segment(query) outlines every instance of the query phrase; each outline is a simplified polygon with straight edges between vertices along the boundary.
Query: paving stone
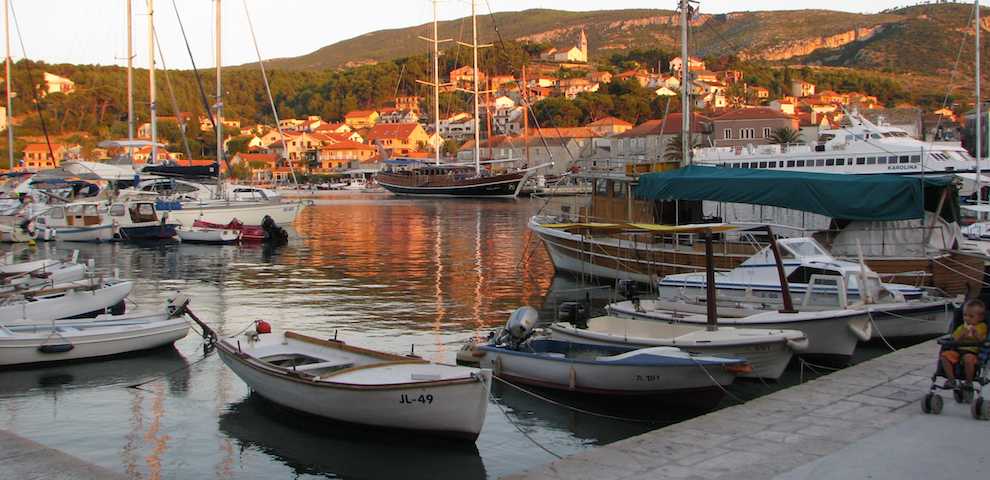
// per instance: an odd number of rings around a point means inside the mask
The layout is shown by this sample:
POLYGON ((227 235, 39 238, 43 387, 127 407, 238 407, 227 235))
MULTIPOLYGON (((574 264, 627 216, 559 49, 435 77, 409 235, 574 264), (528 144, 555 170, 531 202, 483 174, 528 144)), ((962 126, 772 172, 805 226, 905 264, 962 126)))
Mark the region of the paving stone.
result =
POLYGON ((691 466, 699 463, 711 461, 717 457, 729 453, 729 450, 718 448, 714 448, 712 449, 704 449, 704 450, 677 460, 675 464, 683 466, 691 466))
POLYGON ((736 471, 750 465, 765 461, 767 456, 759 453, 740 451, 732 451, 715 457, 705 461, 697 465, 707 471, 736 471))
POLYGON ((849 412, 861 407, 861 403, 843 400, 834 403, 823 408, 818 409, 812 412, 813 415, 824 417, 828 417, 843 416, 849 412))
POLYGON ((869 405, 884 407, 891 409, 897 408, 903 406, 905 402, 903 401, 865 395, 854 395, 848 398, 849 401, 854 401, 869 405))

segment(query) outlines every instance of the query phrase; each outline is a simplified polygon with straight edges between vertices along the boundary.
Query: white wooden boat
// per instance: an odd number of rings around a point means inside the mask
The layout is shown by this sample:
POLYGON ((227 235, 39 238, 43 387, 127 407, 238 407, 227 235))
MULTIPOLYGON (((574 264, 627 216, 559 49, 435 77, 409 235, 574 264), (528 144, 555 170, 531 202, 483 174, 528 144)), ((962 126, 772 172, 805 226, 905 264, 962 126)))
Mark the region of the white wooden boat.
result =
POLYGON ((8 326, 37 323, 70 318, 93 316, 107 311, 122 302, 129 294, 133 287, 133 282, 115 279, 105 280, 88 279, 80 281, 54 285, 54 288, 29 292, 7 294, 0 297, 0 324, 8 326))
POLYGON ((0 367, 98 358, 156 348, 171 344, 187 335, 189 328, 188 321, 180 315, 173 315, 168 311, 117 315, 101 315, 96 318, 72 321, 46 322, 8 326, 0 325, 0 367))
POLYGON ((57 259, 43 259, 41 260, 37 260, 24 262, 0 264, 0 276, 3 276, 28 273, 54 266, 62 262, 57 259))
POLYGON ((113 240, 116 232, 114 224, 104 208, 98 202, 82 202, 65 205, 59 205, 53 206, 35 218, 39 238, 48 238, 52 236, 59 241, 88 242, 101 242, 113 240), (54 234, 48 232, 54 230, 54 234))
POLYGON ((241 231, 232 229, 206 228, 191 226, 182 226, 175 231, 182 242, 191 243, 218 244, 226 244, 238 242, 241 238, 241 231))
POLYGON ((808 348, 808 340, 804 333, 794 330, 774 330, 720 326, 716 329, 710 329, 705 326, 680 323, 670 323, 611 316, 602 316, 589 319, 585 329, 566 322, 553 323, 550 327, 550 338, 557 340, 603 345, 642 348, 646 347, 669 346, 700 354, 727 356, 745 359, 752 367, 752 371, 739 376, 754 378, 778 379, 783 373, 795 352, 802 352, 808 348))
MULTIPOLYGON (((843 309, 836 310, 783 313, 775 311, 762 311, 748 316, 735 318, 719 316, 718 326, 777 330, 782 329, 802 331, 807 338, 809 346, 800 354, 807 357, 822 358, 832 363, 845 364, 850 360, 858 342, 870 340, 872 333, 872 323, 868 312, 860 309, 843 309)), ((643 299, 638 301, 625 301, 613 303, 607 306, 608 312, 612 315, 664 322, 703 326, 709 322, 707 316, 694 305, 643 299)))
POLYGON ((409 430, 475 440, 481 431, 487 407, 491 381, 489 371, 430 363, 424 360, 359 348, 337 341, 327 341, 291 332, 258 335, 251 332, 243 336, 219 339, 217 348, 223 361, 253 390, 274 403, 309 414, 333 420, 376 427, 409 430))
POLYGON ((46 288, 52 288, 56 285, 83 280, 88 268, 84 265, 72 262, 59 262, 33 271, 0 277, 0 293, 21 292, 46 288))
POLYGON ((277 225, 291 225, 305 205, 301 202, 265 201, 236 201, 217 200, 211 201, 182 202, 177 208, 168 210, 169 219, 183 226, 191 226, 198 220, 209 223, 227 225, 235 219, 246 225, 261 225, 265 216, 271 217, 277 225))
MULTIPOLYGON (((853 308, 861 308, 868 311, 876 325, 872 336, 888 338, 932 336, 944 334, 955 309, 954 299, 930 295, 927 290, 913 286, 883 282, 880 276, 866 265, 835 259, 813 238, 799 237, 778 240, 784 274, 797 308, 802 311, 853 308)), ((776 261, 771 247, 766 247, 729 272, 717 272, 714 276, 720 316, 746 316, 761 311, 777 310, 783 306, 781 280, 775 267, 776 261)), ((662 300, 694 304, 704 310, 707 281, 705 271, 665 276, 657 284, 658 297, 662 300)))
POLYGON ((517 349, 503 344, 476 345, 474 351, 482 368, 491 368, 494 375, 511 382, 559 390, 597 395, 627 397, 644 396, 666 398, 691 392, 690 397, 700 403, 717 403, 724 392, 722 388, 732 384, 737 374, 747 371, 745 362, 741 359, 694 354, 672 347, 635 348, 562 341, 539 337, 528 340, 517 349))
POLYGON ((23 228, 19 225, 13 223, 9 224, 5 223, 0 223, 0 243, 25 243, 34 240, 34 238, 31 233, 23 228))

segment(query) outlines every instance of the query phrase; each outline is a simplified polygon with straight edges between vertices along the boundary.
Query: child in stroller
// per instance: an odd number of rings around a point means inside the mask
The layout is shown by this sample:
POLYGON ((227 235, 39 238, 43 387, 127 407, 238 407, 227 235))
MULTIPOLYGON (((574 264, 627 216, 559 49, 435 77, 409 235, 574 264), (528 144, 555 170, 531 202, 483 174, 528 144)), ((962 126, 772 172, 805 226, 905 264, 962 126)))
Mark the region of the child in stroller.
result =
POLYGON ((922 409, 924 413, 940 414, 942 407, 942 397, 934 392, 938 389, 952 390, 954 399, 959 403, 971 403, 971 414, 976 419, 988 419, 988 402, 982 398, 982 388, 990 382, 986 366, 990 352, 990 343, 987 338, 988 328, 985 318, 986 308, 981 300, 972 300, 967 302, 953 320, 949 335, 939 339, 938 343, 942 346, 936 370, 932 377, 930 391, 922 400, 922 409), (947 379, 941 387, 937 383, 938 376, 947 379), (958 381, 960 376, 964 378, 963 382, 958 381))

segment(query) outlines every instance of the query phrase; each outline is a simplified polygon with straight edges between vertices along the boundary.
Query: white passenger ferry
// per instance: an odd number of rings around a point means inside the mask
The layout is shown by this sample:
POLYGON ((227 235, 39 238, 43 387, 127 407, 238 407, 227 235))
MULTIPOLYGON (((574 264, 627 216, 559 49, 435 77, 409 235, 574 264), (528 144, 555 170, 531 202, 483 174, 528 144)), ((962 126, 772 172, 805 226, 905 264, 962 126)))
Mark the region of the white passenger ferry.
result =
POLYGON ((863 174, 905 174, 912 175, 974 172, 976 167, 974 158, 958 143, 938 142, 925 142, 913 138, 903 130, 892 126, 874 124, 857 112, 851 112, 847 117, 851 125, 835 129, 821 130, 817 142, 809 145, 794 144, 786 145, 751 145, 743 147, 723 147, 701 148, 694 151, 694 163, 736 168, 779 169, 797 171, 828 173, 863 174))

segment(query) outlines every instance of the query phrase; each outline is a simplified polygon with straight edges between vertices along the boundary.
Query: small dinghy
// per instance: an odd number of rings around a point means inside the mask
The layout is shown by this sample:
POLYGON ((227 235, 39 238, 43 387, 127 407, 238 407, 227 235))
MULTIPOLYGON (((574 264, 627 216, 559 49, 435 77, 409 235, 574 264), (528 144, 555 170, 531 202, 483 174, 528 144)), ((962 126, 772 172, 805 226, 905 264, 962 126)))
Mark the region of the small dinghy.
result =
POLYGON ((181 227, 176 230, 177 234, 181 241, 187 243, 210 244, 228 244, 235 243, 241 240, 242 234, 240 230, 224 228, 220 228, 200 227, 194 226, 192 227, 181 227))
POLYGON ((585 329, 566 322, 559 322, 549 326, 551 339, 566 341, 613 346, 642 348, 646 347, 669 346, 701 354, 727 356, 745 359, 752 367, 752 372, 740 374, 741 377, 760 378, 776 380, 781 376, 795 353, 804 351, 808 346, 808 339, 802 332, 793 330, 738 328, 720 326, 716 329, 710 329, 706 326, 659 322, 647 320, 609 316, 602 316, 587 320, 585 329))
POLYGON ((244 242, 267 243, 285 244, 289 238, 287 232, 273 221, 272 218, 266 215, 262 220, 262 225, 246 225, 235 218, 229 223, 225 225, 207 222, 202 220, 196 220, 193 225, 194 228, 222 230, 234 230, 240 232, 241 235, 240 240, 244 242))
POLYGON ((78 251, 74 251, 71 259, 66 261, 52 260, 45 260, 26 263, 36 267, 32 270, 24 269, 16 269, 21 271, 14 273, 6 273, 0 274, 0 293, 5 293, 43 288, 50 288, 57 284, 82 280, 85 276, 87 269, 85 265, 77 263, 78 251))
POLYGON ((271 335, 268 323, 258 322, 255 329, 239 337, 219 339, 216 345, 222 359, 252 390, 275 403, 298 411, 332 420, 375 427, 407 430, 475 440, 481 431, 487 409, 491 380, 489 371, 430 363, 424 360, 356 347, 334 340, 323 340, 291 332, 271 335))
POLYGON ((118 315, 100 315, 93 319, 25 324, 9 326, 0 324, 0 367, 4 367, 98 358, 151 349, 171 344, 187 335, 189 325, 183 314, 187 298, 169 300, 161 312, 137 313, 118 315))
POLYGON ((636 348, 564 341, 533 335, 538 318, 536 310, 530 307, 522 307, 511 315, 505 327, 486 344, 467 346, 468 350, 484 368, 490 368, 495 376, 510 382, 566 391, 608 396, 633 397, 658 397, 672 399, 674 395, 692 392, 691 403, 699 406, 705 404, 713 405, 724 395, 724 387, 732 384, 737 375, 750 372, 750 366, 740 358, 710 356, 690 353, 675 347, 636 348))
POLYGON ((99 279, 88 279, 79 281, 57 284, 52 288, 22 292, 0 294, 0 324, 8 326, 44 322, 55 320, 90 317, 117 310, 133 288, 133 282, 116 279, 105 280, 99 279))

